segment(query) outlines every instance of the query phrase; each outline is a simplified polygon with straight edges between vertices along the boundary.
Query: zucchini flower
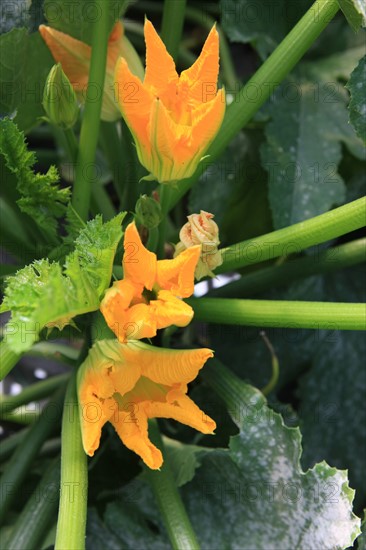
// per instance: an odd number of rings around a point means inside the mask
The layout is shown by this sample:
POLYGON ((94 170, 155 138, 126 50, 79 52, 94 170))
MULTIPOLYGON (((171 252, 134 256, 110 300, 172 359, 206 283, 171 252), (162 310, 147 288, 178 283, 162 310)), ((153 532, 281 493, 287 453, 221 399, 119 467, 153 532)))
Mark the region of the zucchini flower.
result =
POLYGON ((117 62, 115 76, 118 100, 122 115, 134 138, 140 163, 151 173, 145 179, 156 180, 161 183, 171 183, 192 176, 220 127, 225 113, 225 94, 223 89, 217 90, 217 83, 219 68, 219 36, 215 26, 211 30, 199 56, 193 65, 178 76, 174 62, 150 21, 146 19, 144 29, 146 45, 146 70, 143 82, 131 72, 126 59, 122 58, 117 62))
POLYGON ((125 342, 130 339, 150 338, 155 336, 158 329, 165 328, 171 325, 183 327, 189 324, 193 316, 193 309, 179 298, 191 297, 194 289, 194 272, 201 253, 201 246, 194 246, 186 250, 175 259, 157 260, 156 254, 144 248, 134 222, 127 226, 124 238, 123 279, 115 282, 107 291, 99 307, 109 327, 116 335, 120 342, 125 342))
MULTIPOLYGON (((56 62, 61 64, 64 72, 82 101, 87 89, 91 56, 91 49, 89 45, 51 27, 40 25, 39 31, 56 62)), ((143 75, 143 68, 137 53, 124 34, 122 23, 118 21, 113 28, 108 41, 107 63, 101 115, 101 119, 107 121, 114 121, 121 117, 115 96, 114 81, 114 72, 117 60, 121 55, 125 58, 132 73, 138 76, 143 75)), ((100 90, 92 92, 98 94, 100 90)))
POLYGON ((148 439, 148 418, 172 418, 205 434, 212 434, 216 427, 216 423, 202 412, 199 408, 187 395, 187 384, 194 380, 208 358, 214 356, 210 349, 180 350, 171 350, 154 347, 137 341, 121 344, 116 340, 100 340, 94 344, 78 373, 78 388, 79 412, 84 450, 91 457, 99 446, 102 428, 106 422, 112 423, 123 443, 131 450, 138 454, 150 469, 159 469, 163 462, 162 452, 148 439))

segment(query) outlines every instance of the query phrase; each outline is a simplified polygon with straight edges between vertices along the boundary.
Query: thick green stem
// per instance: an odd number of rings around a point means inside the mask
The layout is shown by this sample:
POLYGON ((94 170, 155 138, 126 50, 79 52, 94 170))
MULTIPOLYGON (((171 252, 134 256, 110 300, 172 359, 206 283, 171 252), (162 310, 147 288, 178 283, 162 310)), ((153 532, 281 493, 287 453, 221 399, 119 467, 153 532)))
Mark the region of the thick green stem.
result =
POLYGON ((268 267, 243 276, 240 280, 231 283, 222 287, 210 291, 207 296, 212 297, 240 298, 249 297, 264 291, 280 286, 286 285, 293 281, 313 275, 331 272, 362 263, 366 260, 366 238, 363 238, 310 255, 310 256, 299 259, 291 260, 281 265, 268 267))
POLYGON ((0 480, 0 518, 3 520, 7 511, 12 503, 16 498, 22 484, 29 471, 29 468, 44 442, 58 423, 60 416, 60 411, 64 397, 65 387, 61 387, 50 400, 37 421, 26 433, 24 438, 17 448, 5 469, 0 480))
POLYGON ((12 351, 6 342, 2 341, 0 344, 0 380, 3 380, 5 377, 12 369, 17 363, 21 357, 21 354, 18 354, 12 351))
POLYGON ((61 465, 61 488, 55 550, 83 550, 85 546, 85 536, 87 505, 87 489, 88 485, 87 468, 87 457, 83 449, 79 417, 76 384, 76 371, 69 382, 66 395, 62 421, 62 442, 61 465))
POLYGON ((60 484, 60 460, 58 456, 51 463, 13 527, 10 537, 6 542, 6 546, 7 550, 17 550, 21 549, 36 550, 42 547, 42 543, 53 519, 56 514, 60 484))
POLYGON ((120 204, 123 210, 123 203, 122 205, 124 191, 126 184, 125 173, 126 175, 126 155, 122 147, 121 139, 117 129, 117 126, 115 122, 111 122, 101 121, 101 144, 105 155, 108 161, 111 172, 112 172, 113 184, 119 198, 120 204))
MULTIPOLYGON (((161 514, 172 546, 174 550, 191 550, 200 548, 198 541, 194 532, 180 495, 173 477, 166 455, 164 457, 164 463, 160 471, 154 471, 146 468, 146 475, 154 493, 161 514)), ((149 422, 149 433, 152 441, 163 451, 163 442, 156 421, 149 422)))
POLYGON ((366 305, 361 303, 342 303, 320 302, 261 300, 252 300, 217 298, 192 298, 185 301, 193 307, 195 314, 195 320, 206 322, 260 327, 301 328, 336 330, 366 330, 366 305))
POLYGON ((165 0, 164 2, 162 26, 161 33, 161 37, 168 51, 175 60, 177 59, 178 52, 182 34, 186 5, 186 0, 165 0))
POLYGON ((215 270, 216 274, 239 269, 248 265, 259 263, 266 260, 299 252, 307 248, 338 237, 365 226, 366 196, 357 200, 310 219, 256 238, 238 243, 222 250, 224 263, 215 270))
MULTIPOLYGON (((307 51, 313 43, 330 22, 337 12, 339 8, 337 0, 317 0, 275 50, 246 84, 237 94, 233 103, 228 106, 222 126, 217 136, 208 151, 209 159, 202 163, 203 169, 216 160, 235 136, 250 120, 259 109, 272 94, 274 90, 285 78, 307 51)), ((179 182, 178 188, 171 197, 170 208, 172 208, 197 180, 202 173, 202 167, 199 167, 191 178, 179 182)))
POLYGON ((68 373, 51 377, 48 379, 38 382, 27 387, 21 392, 19 394, 15 395, 0 396, 0 416, 16 408, 29 403, 33 401, 37 401, 49 396, 52 393, 61 385, 65 384, 70 375, 68 373))
POLYGON ((86 96, 85 108, 83 120, 81 128, 78 159, 77 162, 75 179, 72 197, 72 203, 75 209, 83 220, 87 221, 91 194, 91 182, 94 178, 94 164, 98 138, 105 77, 109 28, 109 12, 110 4, 109 0, 95 0, 96 6, 99 10, 100 15, 95 24, 93 32, 91 61, 88 86, 86 96), (97 90, 97 97, 95 97, 95 90, 97 90))

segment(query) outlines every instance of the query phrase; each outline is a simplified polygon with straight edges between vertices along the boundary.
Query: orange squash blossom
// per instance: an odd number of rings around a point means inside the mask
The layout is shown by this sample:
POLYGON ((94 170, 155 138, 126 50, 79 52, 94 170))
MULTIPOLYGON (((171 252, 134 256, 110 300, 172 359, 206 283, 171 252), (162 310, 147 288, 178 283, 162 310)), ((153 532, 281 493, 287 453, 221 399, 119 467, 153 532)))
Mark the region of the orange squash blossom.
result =
POLYGON ((187 395, 187 384, 195 378, 207 359, 214 355, 210 349, 180 350, 170 350, 154 347, 138 341, 121 344, 116 340, 100 340, 94 344, 78 373, 78 386, 79 412, 84 450, 91 457, 99 446, 102 428, 107 421, 112 423, 123 443, 142 458, 146 465, 153 469, 159 469, 163 462, 162 452, 148 439, 148 418, 172 418, 206 434, 212 434, 216 427, 216 423, 202 412, 199 408, 187 395))
MULTIPOLYGON (((91 47, 87 44, 53 28, 45 25, 40 25, 39 31, 56 62, 61 63, 64 72, 81 98, 86 93, 89 75, 91 55, 91 47)), ((101 115, 102 120, 113 121, 120 119, 120 112, 116 101, 114 87, 114 72, 117 60, 121 55, 125 58, 129 64, 130 68, 136 75, 143 75, 143 68, 137 53, 127 38, 125 37, 122 23, 118 21, 113 28, 109 37, 108 45, 106 75, 103 94, 102 110, 101 115)), ((98 92, 93 91, 93 94, 98 92)))
POLYGON ((154 338, 158 329, 165 328, 173 324, 182 327, 188 325, 194 315, 191 307, 178 298, 190 297, 194 289, 194 275, 196 266, 200 257, 201 246, 194 246, 181 253, 177 258, 170 260, 157 260, 156 255, 145 248, 142 243, 135 224, 131 223, 127 226, 124 238, 123 279, 114 283, 112 287, 108 289, 100 305, 100 309, 108 325, 114 332, 120 342, 125 342, 129 339, 154 338))
POLYGON ((215 26, 210 31, 200 55, 193 65, 178 76, 174 62, 150 21, 146 19, 144 30, 146 45, 146 70, 143 82, 131 72, 125 59, 120 57, 115 70, 116 92, 121 112, 133 136, 140 162, 151 174, 145 179, 155 179, 161 183, 167 183, 190 177, 194 172, 221 126, 225 110, 225 93, 223 89, 217 90, 217 83, 219 68, 219 36, 215 26))

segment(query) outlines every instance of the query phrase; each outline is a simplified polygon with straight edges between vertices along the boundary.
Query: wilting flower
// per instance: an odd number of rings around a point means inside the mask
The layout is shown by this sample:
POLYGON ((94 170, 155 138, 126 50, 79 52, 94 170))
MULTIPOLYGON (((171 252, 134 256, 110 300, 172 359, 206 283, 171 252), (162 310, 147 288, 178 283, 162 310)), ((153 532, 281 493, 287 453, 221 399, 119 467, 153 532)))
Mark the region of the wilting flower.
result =
MULTIPOLYGON (((40 33, 51 52, 56 62, 61 63, 63 70, 81 99, 86 92, 88 83, 91 55, 91 46, 51 27, 40 25, 39 29, 40 33)), ((102 120, 111 121, 117 120, 120 116, 118 105, 115 97, 114 82, 114 72, 117 60, 121 55, 125 58, 132 73, 139 76, 143 74, 143 68, 137 53, 127 38, 125 37, 122 24, 119 20, 113 28, 108 41, 107 63, 101 116, 102 120)), ((98 89, 95 93, 99 93, 98 89)))
POLYGON ((203 413, 187 395, 187 384, 196 378, 198 372, 213 354, 210 349, 180 350, 170 350, 154 347, 137 341, 121 344, 115 340, 101 340, 94 344, 78 373, 78 386, 79 410, 84 450, 91 457, 99 446, 102 428, 107 421, 111 422, 125 446, 138 454, 151 469, 159 469, 164 461, 160 450, 153 445, 148 436, 148 418, 171 418, 207 434, 212 434, 216 427, 215 422, 203 413))
POLYGON ((180 299, 191 296, 194 289, 194 274, 201 250, 201 246, 195 246, 185 251, 176 258, 171 260, 157 260, 156 255, 145 248, 142 243, 135 224, 131 223, 127 227, 124 238, 123 279, 114 283, 112 287, 108 289, 102 301, 100 308, 108 325, 115 333, 120 342, 124 342, 128 339, 150 338, 156 335, 157 329, 165 328, 171 325, 182 327, 188 325, 194 315, 191 307, 180 299))
POLYGON ((219 37, 215 25, 211 30, 200 55, 193 65, 178 76, 173 59, 169 54, 150 21, 146 20, 144 29, 146 45, 146 70, 143 82, 136 76, 132 74, 126 60, 122 58, 117 63, 115 76, 119 103, 122 114, 133 135, 139 159, 142 164, 150 173, 149 179, 155 179, 161 183, 173 182, 192 176, 221 125, 225 110, 225 94, 223 88, 217 92, 217 82, 219 67, 219 37))
POLYGON ((180 241, 176 246, 175 257, 179 257, 181 253, 192 246, 201 245, 202 247, 201 255, 195 271, 195 278, 198 280, 207 275, 214 276, 213 270, 223 263, 221 252, 218 248, 220 243, 219 238, 219 229, 217 225, 213 220, 214 215, 205 211, 201 210, 199 214, 193 214, 188 216, 188 221, 181 229, 179 235, 180 241))

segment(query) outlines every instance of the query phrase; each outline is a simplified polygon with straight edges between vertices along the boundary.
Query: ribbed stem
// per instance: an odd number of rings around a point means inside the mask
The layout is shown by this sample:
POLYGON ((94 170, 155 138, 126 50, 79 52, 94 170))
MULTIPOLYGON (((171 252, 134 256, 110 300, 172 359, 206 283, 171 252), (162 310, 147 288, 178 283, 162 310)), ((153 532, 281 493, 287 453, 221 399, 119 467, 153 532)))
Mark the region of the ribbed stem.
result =
POLYGON ((182 34, 186 5, 186 0, 165 0, 164 2, 162 26, 161 33, 161 37, 168 51, 175 61, 177 58, 178 52, 182 34))
POLYGON ((70 375, 68 373, 50 377, 50 378, 33 384, 25 388, 23 391, 16 395, 0 396, 0 415, 1 415, 33 401, 37 401, 43 399, 53 393, 57 388, 66 383, 70 375))
POLYGON ((185 300, 195 311, 194 320, 212 323, 264 327, 325 329, 330 330, 366 330, 366 305, 357 303, 306 302, 300 301, 256 300, 230 299, 224 298, 193 298, 185 300))
POLYGON ((26 434, 24 438, 17 448, 6 467, 0 480, 0 518, 3 520, 7 511, 12 503, 16 498, 19 490, 23 481, 28 474, 29 468, 41 447, 52 431, 57 424, 60 417, 60 411, 64 397, 65 387, 61 387, 57 391, 53 398, 51 398, 38 420, 26 434))
POLYGON ((83 550, 85 546, 85 534, 86 524, 88 479, 87 472, 87 458, 82 445, 81 430, 79 418, 76 385, 76 371, 68 383, 63 413, 62 422, 61 488, 55 550, 83 550))
POLYGON ((56 457, 51 463, 17 520, 13 527, 10 538, 6 542, 6 550, 18 550, 22 549, 31 550, 37 550, 41 547, 44 538, 56 513, 58 502, 58 496, 60 488, 60 458, 56 457))
POLYGON ((180 495, 176 485, 164 451, 163 443, 156 420, 149 422, 149 434, 152 441, 162 450, 164 457, 164 463, 160 471, 154 471, 146 468, 145 473, 153 491, 172 546, 174 550, 191 550, 200 548, 198 541, 194 532, 180 495))
POLYGON ((235 281, 222 287, 213 290, 208 293, 207 297, 233 297, 242 298, 251 296, 278 286, 286 285, 295 280, 308 277, 317 274, 322 274, 331 272, 362 263, 366 260, 366 238, 362 238, 339 246, 333 247, 315 254, 299 259, 291 260, 281 265, 265 268, 243 276, 240 280, 235 281))
POLYGON ((0 344, 0 380, 4 379, 5 377, 12 369, 17 363, 20 358, 21 358, 21 354, 18 354, 12 351, 8 344, 3 340, 0 344))
POLYGON ((93 31, 91 60, 88 87, 92 84, 98 92, 98 98, 92 97, 91 88, 86 95, 85 109, 81 129, 79 147, 79 152, 77 161, 75 179, 72 197, 72 203, 75 209, 83 220, 87 221, 91 194, 91 182, 94 178, 90 176, 90 171, 93 172, 100 125, 100 118, 103 96, 106 67, 109 27, 110 4, 109 0, 95 0, 100 16, 96 21, 93 31))
POLYGON ((299 252, 307 248, 338 237, 365 226, 366 222, 366 196, 345 205, 300 223, 251 239, 233 245, 222 250, 224 263, 215 270, 216 274, 235 270, 252 264, 256 264, 266 260, 299 252))

